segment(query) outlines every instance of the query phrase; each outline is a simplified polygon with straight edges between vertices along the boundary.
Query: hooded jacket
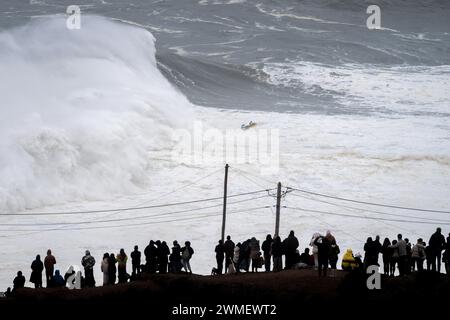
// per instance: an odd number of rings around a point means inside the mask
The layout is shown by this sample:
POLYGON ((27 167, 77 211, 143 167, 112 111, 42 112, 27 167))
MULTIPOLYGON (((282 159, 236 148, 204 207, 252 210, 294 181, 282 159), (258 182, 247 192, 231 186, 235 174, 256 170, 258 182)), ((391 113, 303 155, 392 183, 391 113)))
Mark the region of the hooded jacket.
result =
POLYGON ((415 245, 414 246, 412 249, 411 256, 412 258, 421 259, 425 259, 426 255, 425 251, 425 247, 421 244, 419 243, 415 245))
POLYGON ((358 266, 358 264, 353 256, 353 253, 351 249, 347 249, 347 250, 343 257, 342 262, 342 269, 346 270, 351 269, 356 269, 358 266))
POLYGON ((93 256, 91 256, 89 251, 86 251, 86 255, 83 257, 81 262, 82 266, 86 269, 93 269, 93 268, 95 264, 95 260, 93 256))

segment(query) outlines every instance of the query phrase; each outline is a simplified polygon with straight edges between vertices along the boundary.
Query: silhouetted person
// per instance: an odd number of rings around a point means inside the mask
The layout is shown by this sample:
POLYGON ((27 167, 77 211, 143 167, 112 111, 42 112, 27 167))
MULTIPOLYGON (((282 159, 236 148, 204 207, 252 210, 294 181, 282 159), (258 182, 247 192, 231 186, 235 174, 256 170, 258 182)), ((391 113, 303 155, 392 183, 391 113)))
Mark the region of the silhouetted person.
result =
POLYGON ((63 277, 61 275, 59 270, 55 270, 55 274, 53 276, 51 280, 52 286, 52 287, 57 288, 66 286, 65 285, 65 281, 63 277))
POLYGON ((283 245, 279 236, 276 236, 272 244, 271 253, 273 260, 273 270, 274 272, 278 272, 282 270, 283 268, 282 261, 283 249, 283 245))
POLYGON ((173 241, 173 246, 171 250, 172 251, 169 257, 169 272, 174 273, 178 273, 180 272, 182 267, 181 260, 181 248, 177 241, 173 241))
POLYGON ((377 250, 377 246, 371 237, 369 237, 366 242, 364 246, 365 255, 364 256, 364 269, 367 269, 369 266, 377 264, 376 263, 378 253, 377 250))
POLYGON ((441 268, 441 258, 442 252, 445 248, 446 242, 444 237, 441 233, 441 228, 437 228, 435 233, 430 237, 429 244, 431 256, 432 258, 431 263, 431 267, 433 271, 437 271, 440 272, 441 268))
POLYGON ((314 266, 314 259, 312 255, 310 255, 310 250, 309 248, 305 248, 304 252, 300 255, 300 262, 308 267, 310 267, 314 266))
POLYGON ((318 268, 318 249, 314 242, 320 235, 319 233, 314 233, 310 241, 310 245, 312 248, 312 253, 314 260, 314 264, 315 268, 318 268))
POLYGON ((352 249, 347 249, 346 253, 343 256, 341 266, 343 271, 353 271, 359 268, 358 262, 354 257, 352 249))
POLYGON ((4 291, 4 297, 8 298, 12 296, 13 294, 13 292, 9 286, 6 291, 5 293, 4 291))
POLYGON ((47 254, 44 260, 44 264, 46 277, 46 281, 47 287, 49 287, 49 283, 51 280, 53 276, 54 270, 54 265, 56 264, 56 260, 52 253, 50 249, 48 249, 47 252, 47 254))
POLYGON ((383 268, 385 276, 390 274, 390 265, 392 257, 392 253, 393 249, 390 248, 391 244, 390 240, 387 238, 385 238, 382 247, 382 252, 383 268))
POLYGON ((230 236, 228 234, 227 239, 224 244, 225 254, 225 273, 227 273, 227 271, 231 263, 233 263, 234 253, 235 245, 230 236))
POLYGON ((118 277, 118 283, 126 283, 128 279, 128 275, 126 269, 128 258, 124 250, 125 249, 120 249, 120 253, 117 255, 116 256, 117 263, 118 277))
POLYGON ((450 275, 450 233, 448 238, 447 236, 447 240, 444 253, 443 252, 442 261, 444 262, 445 266, 446 274, 449 275, 450 275))
POLYGON ((326 236, 325 236, 331 245, 332 242, 336 243, 336 240, 334 236, 332 235, 330 230, 329 229, 326 233, 326 236))
POLYGON ((40 255, 36 255, 36 260, 33 261, 31 265, 32 273, 31 272, 30 282, 34 283, 36 289, 37 288, 42 288, 42 274, 44 267, 44 266, 41 260, 40 255))
POLYGON ((260 251, 258 251, 255 258, 252 258, 252 272, 258 272, 258 269, 262 267, 263 263, 263 258, 260 251))
POLYGON ((155 273, 159 270, 160 258, 161 241, 160 240, 156 240, 155 243, 154 253, 155 257, 155 273))
POLYGON ((167 273, 168 265, 168 261, 169 261, 168 257, 170 254, 170 250, 165 241, 162 241, 161 245, 159 249, 159 264, 158 269, 159 267, 159 273, 163 274, 167 273))
POLYGON ((362 259, 361 261, 361 256, 358 252, 354 257, 354 259, 356 263, 357 267, 356 268, 354 271, 360 273, 364 273, 364 265, 362 259))
POLYGON ((138 249, 138 248, 137 244, 134 248, 134 251, 130 254, 132 262, 132 274, 135 275, 141 272, 140 268, 141 262, 141 253, 138 249))
POLYGON ((215 248, 216 257, 217 267, 217 272, 218 274, 222 274, 224 258, 225 258, 225 250, 224 245, 222 240, 219 240, 218 243, 215 248))
POLYGON ((413 266, 417 266, 417 271, 419 272, 423 271, 423 261, 426 259, 425 246, 423 245, 423 241, 420 237, 412 249, 411 255, 412 261, 413 266))
POLYGON ((381 236, 377 235, 373 243, 374 257, 374 265, 379 266, 379 255, 382 251, 382 245, 380 241, 380 237, 381 236))
POLYGON ((397 240, 393 240, 392 243, 389 248, 392 250, 391 260, 390 269, 390 275, 393 276, 395 275, 395 271, 397 264, 398 266, 399 258, 399 250, 397 244, 397 240))
POLYGON ((237 243, 234 249, 233 262, 235 269, 235 270, 238 274, 240 271, 240 267, 239 269, 240 263, 240 253, 241 243, 237 243))
POLYGON ((319 236, 314 242, 318 249, 318 272, 320 278, 322 275, 326 278, 329 261, 330 244, 327 238, 322 236, 319 236))
POLYGON ((117 269, 116 264, 117 262, 116 257, 114 253, 112 253, 109 255, 108 266, 108 282, 110 285, 114 285, 116 281, 117 269))
POLYGON ((262 249, 264 258, 265 270, 267 272, 269 272, 271 267, 271 248, 273 241, 272 237, 269 233, 266 237, 266 239, 262 244, 262 249))
POLYGON ((255 270, 260 267, 259 265, 261 261, 260 256, 261 258, 260 252, 260 248, 259 241, 254 237, 253 236, 250 240, 249 247, 250 245, 250 256, 252 264, 252 271, 255 270), (254 267, 255 265, 256 269, 254 267))
POLYGON ((426 258, 427 271, 429 271, 431 270, 431 266, 433 258, 433 256, 431 252, 430 246, 428 245, 424 242, 426 258))
POLYGON ((392 245, 394 249, 398 249, 398 267, 400 276, 404 276, 406 274, 406 270, 407 256, 408 255, 407 250, 407 243, 402 239, 402 235, 398 233, 397 239, 397 243, 392 245))
POLYGON ((156 272, 157 264, 157 255, 156 257, 157 252, 156 248, 155 243, 152 239, 149 243, 149 245, 145 248, 144 253, 146 260, 146 271, 150 273, 154 273, 156 272))
POLYGON ((109 275, 109 261, 110 257, 108 253, 104 253, 103 258, 101 264, 101 271, 103 275, 103 286, 109 285, 110 284, 109 275))
MULTIPOLYGON (((340 248, 339 247, 336 243, 335 240, 332 240, 328 243, 330 243, 329 258, 330 267, 332 270, 336 270, 337 268, 337 266, 338 256, 340 252, 340 248)), ((327 237, 326 238, 329 242, 329 237, 327 237)))
POLYGON ((16 276, 13 281, 13 289, 12 291, 13 293, 18 289, 24 288, 25 282, 26 280, 22 273, 22 271, 18 271, 16 276))
POLYGON ((181 247, 181 262, 185 271, 192 274, 192 270, 190 264, 190 259, 191 259, 194 252, 193 247, 192 249, 191 244, 188 240, 187 242, 186 240, 185 245, 182 249, 181 247))
POLYGON ((95 257, 91 256, 89 249, 85 251, 85 256, 82 258, 81 263, 84 268, 85 274, 85 285, 88 287, 95 287, 95 280, 93 270, 95 263, 96 263, 94 258, 95 257))
POLYGON ((294 264, 294 260, 297 248, 299 247, 299 243, 297 238, 295 236, 294 231, 290 231, 290 233, 288 237, 284 240, 283 244, 284 252, 286 257, 285 264, 285 269, 290 269, 292 268, 294 264))
POLYGON ((407 275, 411 273, 411 269, 413 264, 412 259, 412 248, 411 243, 410 243, 408 238, 405 238, 406 248, 405 268, 405 274, 407 275))
POLYGON ((250 239, 248 239, 241 244, 240 252, 240 256, 239 258, 240 262, 239 269, 242 270, 242 269, 248 272, 250 267, 250 260, 251 252, 250 243, 250 239))

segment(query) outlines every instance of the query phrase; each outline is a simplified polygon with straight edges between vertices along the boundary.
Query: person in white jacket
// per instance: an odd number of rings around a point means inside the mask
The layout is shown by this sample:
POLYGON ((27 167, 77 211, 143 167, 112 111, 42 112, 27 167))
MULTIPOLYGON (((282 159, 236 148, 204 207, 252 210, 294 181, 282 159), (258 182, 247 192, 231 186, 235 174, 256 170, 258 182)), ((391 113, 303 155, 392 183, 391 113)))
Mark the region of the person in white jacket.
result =
POLYGON ((423 244, 423 239, 419 238, 416 244, 412 249, 411 255, 413 262, 413 269, 416 265, 417 267, 417 271, 422 272, 423 270, 423 263, 426 257, 425 248, 423 244))
POLYGON ((239 272, 239 264, 240 248, 240 244, 234 248, 234 252, 233 261, 236 273, 237 272, 239 272))
POLYGON ((103 286, 105 286, 109 284, 109 254, 107 253, 105 253, 102 260, 101 265, 101 270, 103 274, 103 286))
POLYGON ((312 246, 312 252, 314 259, 315 269, 319 268, 318 267, 318 247, 314 243, 317 238, 321 236, 319 233, 314 233, 310 242, 310 246, 312 246))

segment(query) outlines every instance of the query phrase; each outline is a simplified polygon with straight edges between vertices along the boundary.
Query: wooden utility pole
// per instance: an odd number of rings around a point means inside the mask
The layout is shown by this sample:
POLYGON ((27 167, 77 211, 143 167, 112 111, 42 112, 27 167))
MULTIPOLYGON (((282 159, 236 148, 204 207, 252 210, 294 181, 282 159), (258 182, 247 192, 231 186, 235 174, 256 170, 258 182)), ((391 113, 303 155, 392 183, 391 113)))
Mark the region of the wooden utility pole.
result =
POLYGON ((227 163, 225 166, 224 189, 223 208, 222 231, 221 234, 221 236, 222 241, 224 242, 225 237, 225 233, 226 215, 227 195, 228 174, 228 170, 229 166, 227 163))
POLYGON ((278 236, 279 234, 280 216, 280 212, 281 194, 281 182, 278 182, 277 189, 277 195, 276 212, 276 216, 275 229, 274 238, 278 236))

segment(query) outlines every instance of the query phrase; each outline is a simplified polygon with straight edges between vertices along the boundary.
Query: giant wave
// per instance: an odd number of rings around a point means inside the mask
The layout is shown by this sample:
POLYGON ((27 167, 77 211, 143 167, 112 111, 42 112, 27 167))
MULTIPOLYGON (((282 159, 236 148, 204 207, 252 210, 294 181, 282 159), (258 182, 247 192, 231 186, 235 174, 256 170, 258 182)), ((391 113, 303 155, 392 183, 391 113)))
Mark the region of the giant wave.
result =
POLYGON ((115 194, 132 193, 147 187, 149 183, 146 172, 154 165, 150 159, 156 153, 169 148, 171 131, 174 127, 183 126, 183 119, 188 119, 191 106, 187 99, 172 86, 158 70, 156 64, 154 38, 148 31, 94 16, 84 17, 81 30, 66 29, 64 17, 53 17, 38 18, 24 26, 0 33, 0 95, 1 99, 0 118, 0 211, 13 211, 73 201, 111 198, 115 194))

